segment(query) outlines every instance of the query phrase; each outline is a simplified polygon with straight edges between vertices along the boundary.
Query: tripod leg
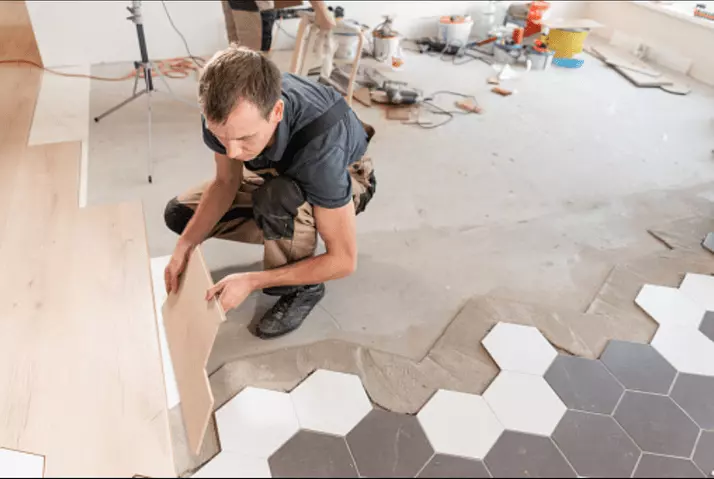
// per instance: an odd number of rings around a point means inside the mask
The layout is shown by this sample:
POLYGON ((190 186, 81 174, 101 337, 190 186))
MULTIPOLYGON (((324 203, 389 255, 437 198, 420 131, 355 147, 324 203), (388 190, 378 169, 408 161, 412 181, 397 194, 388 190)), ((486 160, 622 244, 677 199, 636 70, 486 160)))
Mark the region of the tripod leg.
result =
POLYGON ((102 119, 121 108, 132 101, 138 98, 142 95, 147 93, 147 90, 142 90, 115 106, 98 116, 94 118, 95 122, 99 122, 102 119))
POLYGON ((147 67, 145 70, 147 85, 147 94, 148 128, 148 154, 147 158, 148 180, 149 184, 153 183, 153 179, 152 144, 152 104, 151 100, 152 94, 151 85, 151 68, 147 67))
MULTIPOLYGON (((164 75, 158 75, 163 84, 166 88, 167 92, 164 92, 160 90, 153 90, 156 92, 165 94, 170 95, 173 99, 183 103, 194 108, 198 109, 198 105, 190 102, 179 97, 175 94, 164 77, 164 75)), ((152 64, 153 67, 153 61, 152 64)), ((155 66, 154 69, 155 71, 155 66)))
POLYGON ((139 77, 139 71, 137 68, 135 75, 133 89, 133 94, 136 94, 137 90, 138 83, 139 77))

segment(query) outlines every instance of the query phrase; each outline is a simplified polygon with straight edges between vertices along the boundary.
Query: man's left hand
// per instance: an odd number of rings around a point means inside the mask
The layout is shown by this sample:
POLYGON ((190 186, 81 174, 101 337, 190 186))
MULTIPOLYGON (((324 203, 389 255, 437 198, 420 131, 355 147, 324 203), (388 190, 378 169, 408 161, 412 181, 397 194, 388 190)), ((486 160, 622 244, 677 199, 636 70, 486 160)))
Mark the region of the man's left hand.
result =
POLYGON ((254 289, 250 273, 236 274, 228 275, 207 291, 205 300, 209 301, 217 296, 222 307, 225 313, 241 304, 254 289))

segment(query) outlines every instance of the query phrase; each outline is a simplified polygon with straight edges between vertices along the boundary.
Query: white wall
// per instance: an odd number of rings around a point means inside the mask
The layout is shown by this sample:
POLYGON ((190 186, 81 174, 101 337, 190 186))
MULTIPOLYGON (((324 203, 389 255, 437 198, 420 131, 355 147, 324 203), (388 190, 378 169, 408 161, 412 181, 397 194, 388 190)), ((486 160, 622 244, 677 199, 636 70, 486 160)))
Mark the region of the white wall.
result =
POLYGON ((688 73, 692 77, 705 83, 714 85, 714 56, 711 51, 714 41, 714 22, 694 21, 660 11, 653 7, 626 1, 609 2, 597 1, 588 3, 587 16, 605 25, 605 28, 594 30, 594 34, 609 38, 617 31, 639 39, 649 47, 668 52, 668 56, 679 55, 692 59, 692 63, 688 73))
MULTIPOLYGON (((126 8, 132 2, 119 0, 103 1, 30 1, 27 4, 41 56, 45 66, 81 65, 108 62, 130 61, 140 59, 135 25, 125 18, 130 15, 126 8)), ((219 1, 187 1, 167 0, 166 4, 176 25, 185 36, 194 55, 210 54, 227 45, 222 9, 219 1)), ((143 9, 145 29, 150 57, 156 59, 177 57, 186 55, 182 41, 172 28, 159 1, 143 1, 143 9)))
MULTIPOLYGON (((129 14, 125 8, 132 2, 119 0, 101 1, 82 1, 58 0, 46 1, 28 0, 27 4, 42 58, 46 66, 81 65, 138 60, 139 54, 134 24, 125 19, 129 14)), ((477 21, 479 13, 488 5, 486 1, 348 1, 330 0, 327 5, 343 5, 347 17, 373 27, 380 23, 384 14, 395 14, 395 28, 407 38, 436 35, 438 16, 470 13, 477 21)), ((167 0, 166 4, 177 26, 186 37, 192 52, 197 55, 209 55, 227 45, 223 13, 219 0, 188 1, 182 0, 167 0)), ((160 1, 142 1, 146 34, 150 57, 154 59, 170 58, 187 55, 179 37, 171 27, 160 1)), ((552 18, 582 16, 584 2, 551 2, 552 18)), ((279 49, 292 48, 293 40, 280 31, 273 48, 279 49)), ((296 34, 298 20, 284 21, 283 27, 292 35, 296 34)), ((496 18, 501 20, 510 1, 498 1, 496 18)))

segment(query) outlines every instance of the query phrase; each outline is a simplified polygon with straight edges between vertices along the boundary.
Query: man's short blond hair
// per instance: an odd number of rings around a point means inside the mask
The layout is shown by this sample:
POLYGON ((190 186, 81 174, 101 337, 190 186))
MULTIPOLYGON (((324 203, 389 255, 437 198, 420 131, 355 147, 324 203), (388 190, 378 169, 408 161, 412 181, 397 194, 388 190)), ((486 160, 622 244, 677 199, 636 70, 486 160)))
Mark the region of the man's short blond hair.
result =
POLYGON ((217 52, 207 63, 201 76, 199 84, 199 103, 205 116, 209 121, 220 124, 224 124, 239 101, 248 101, 255 105, 266 120, 281 95, 281 73, 273 62, 261 54, 250 49, 233 44, 227 49, 217 52))

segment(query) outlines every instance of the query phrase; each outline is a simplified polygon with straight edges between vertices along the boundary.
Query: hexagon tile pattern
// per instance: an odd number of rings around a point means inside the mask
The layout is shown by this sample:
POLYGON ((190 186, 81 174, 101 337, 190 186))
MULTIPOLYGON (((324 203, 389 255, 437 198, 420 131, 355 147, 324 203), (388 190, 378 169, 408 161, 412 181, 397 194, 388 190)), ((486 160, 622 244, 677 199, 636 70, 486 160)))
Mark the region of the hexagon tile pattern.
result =
POLYGON ((557 355, 557 352, 544 337, 536 327, 499 322, 482 341, 482 344, 502 371, 509 371, 543 376, 557 355))
MULTIPOLYGON (((714 307, 714 277, 687 275, 681 288, 644 287, 637 301, 660 325, 650 346, 611 340, 599 361, 558 355, 536 328, 499 323, 484 340, 484 345, 502 370, 482 396, 439 389, 416 416, 400 414, 373 408, 357 376, 321 370, 316 371, 290 393, 246 388, 216 412, 216 422, 223 450, 193 477, 508 477, 714 477, 714 351, 714 342, 704 335, 706 320, 696 319, 700 312, 714 307)), ((714 310, 701 316, 714 318, 714 310)))

